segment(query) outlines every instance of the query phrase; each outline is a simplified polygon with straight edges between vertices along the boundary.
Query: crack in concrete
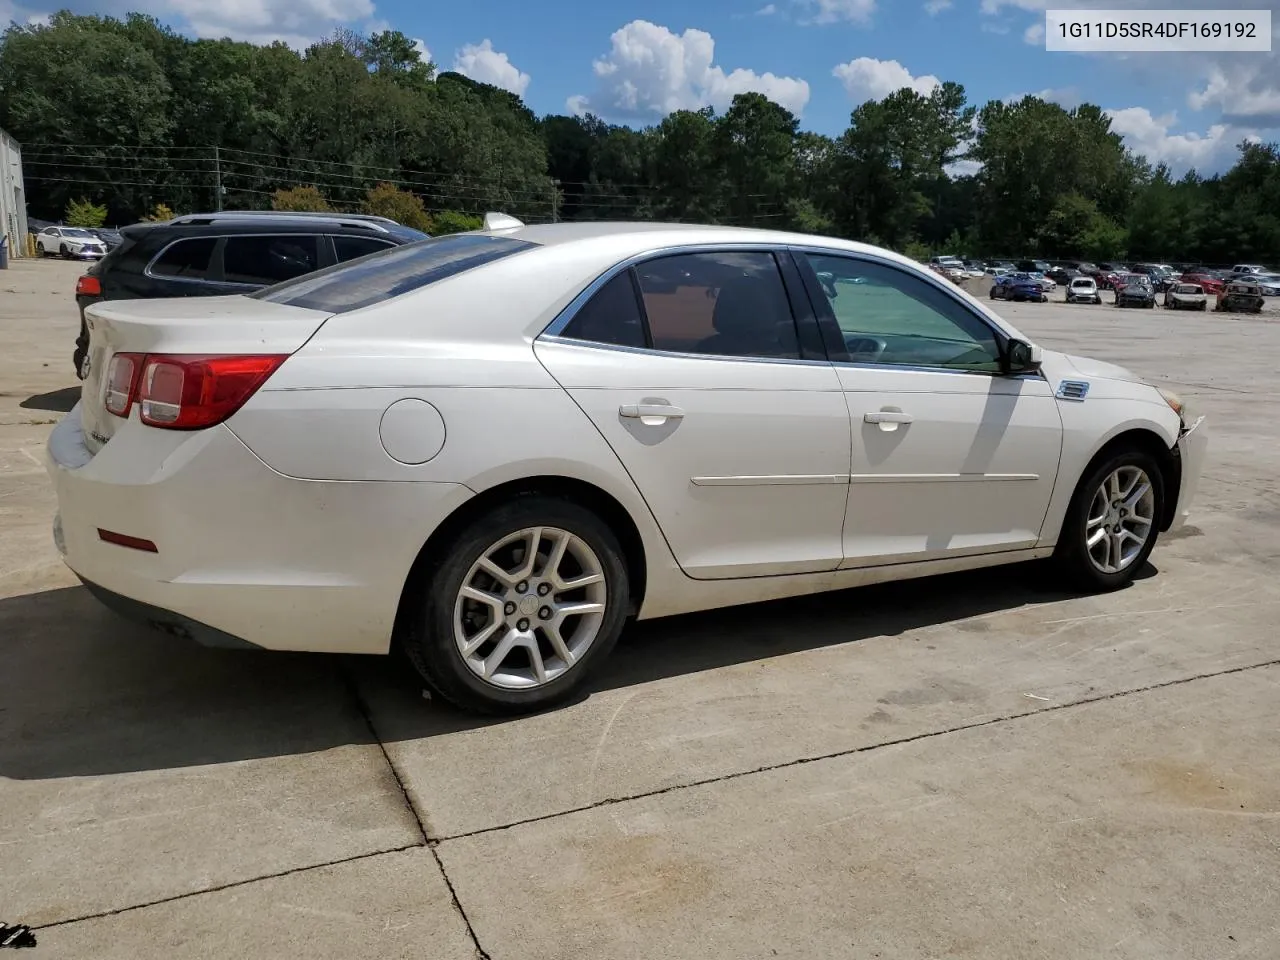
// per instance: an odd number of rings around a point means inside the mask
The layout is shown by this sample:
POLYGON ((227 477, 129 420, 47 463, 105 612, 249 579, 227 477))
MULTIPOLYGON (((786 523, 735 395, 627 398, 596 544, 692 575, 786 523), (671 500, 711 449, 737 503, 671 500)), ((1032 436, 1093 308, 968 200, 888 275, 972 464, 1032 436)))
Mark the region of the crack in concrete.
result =
POLYGON ((437 850, 442 843, 508 830, 620 803, 660 796, 674 792, 807 764, 850 756, 1079 707, 1234 674, 1280 666, 1280 658, 1209 672, 1035 709, 957 725, 947 728, 843 750, 785 761, 648 791, 600 800, 593 803, 499 825, 437 838, 429 838, 418 813, 376 730, 366 706, 345 672, 343 678, 403 793, 409 809, 420 829, 422 841, 290 869, 200 889, 154 900, 38 925, 31 928, 38 931, 126 913, 277 878, 376 857, 425 847, 430 850, 480 960, 491 960, 491 956, 481 945, 437 850))
POLYGON ((1049 713, 1213 678, 1280 665, 1280 658, 1264 662, 1214 671, 1049 706, 960 724, 946 728, 833 752, 764 765, 754 768, 622 796, 602 799, 593 803, 508 823, 445 836, 433 841, 433 844, 479 836, 553 819, 609 805, 660 796, 673 792, 827 760, 841 758, 1017 720, 1040 716, 1049 713))
POLYGON ((348 671, 340 670, 342 681, 381 752, 388 769, 398 787, 405 805, 416 824, 421 841, 419 845, 429 849, 449 893, 454 910, 462 921, 477 957, 481 960, 490 960, 490 955, 481 945, 475 930, 459 898, 436 848, 438 841, 433 841, 428 832, 423 816, 415 804, 403 777, 396 766, 378 732, 372 716, 372 712, 359 691, 358 685, 348 671))
POLYGON ((153 900, 32 926, 32 930, 46 930, 92 920, 115 916, 165 904, 245 886, 255 883, 372 858, 421 848, 424 844, 414 843, 354 855, 329 861, 304 865, 246 879, 232 881, 153 900))

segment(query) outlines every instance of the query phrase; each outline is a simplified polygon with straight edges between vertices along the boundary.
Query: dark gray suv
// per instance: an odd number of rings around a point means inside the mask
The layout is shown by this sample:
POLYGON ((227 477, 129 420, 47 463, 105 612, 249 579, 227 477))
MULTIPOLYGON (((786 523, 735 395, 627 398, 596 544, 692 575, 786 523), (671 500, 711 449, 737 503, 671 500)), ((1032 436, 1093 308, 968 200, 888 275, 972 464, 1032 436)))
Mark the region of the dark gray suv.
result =
POLYGON ((79 278, 75 294, 82 319, 73 358, 79 376, 89 347, 83 312, 87 306, 105 300, 224 295, 251 292, 334 264, 428 238, 426 234, 385 218, 363 215, 288 213, 269 211, 232 211, 184 215, 165 222, 137 224, 120 229, 121 242, 79 278))

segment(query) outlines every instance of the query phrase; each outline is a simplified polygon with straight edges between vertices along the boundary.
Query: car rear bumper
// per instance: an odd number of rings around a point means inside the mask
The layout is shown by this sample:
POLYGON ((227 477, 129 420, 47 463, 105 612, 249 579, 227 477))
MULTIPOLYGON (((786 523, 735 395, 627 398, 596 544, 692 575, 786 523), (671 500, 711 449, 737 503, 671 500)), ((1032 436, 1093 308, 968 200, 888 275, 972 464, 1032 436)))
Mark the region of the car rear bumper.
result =
POLYGON ((53 430, 47 448, 48 467, 59 501, 53 536, 66 563, 102 599, 172 633, 205 642, 247 644, 269 649, 359 653, 387 652, 406 576, 426 539, 442 519, 472 494, 462 485, 430 482, 340 482, 297 480, 272 471, 223 425, 199 432, 159 431, 133 420, 122 423, 112 439, 95 454, 85 445, 78 404, 53 430), (103 541, 100 530, 153 542, 157 550, 148 552, 103 541))

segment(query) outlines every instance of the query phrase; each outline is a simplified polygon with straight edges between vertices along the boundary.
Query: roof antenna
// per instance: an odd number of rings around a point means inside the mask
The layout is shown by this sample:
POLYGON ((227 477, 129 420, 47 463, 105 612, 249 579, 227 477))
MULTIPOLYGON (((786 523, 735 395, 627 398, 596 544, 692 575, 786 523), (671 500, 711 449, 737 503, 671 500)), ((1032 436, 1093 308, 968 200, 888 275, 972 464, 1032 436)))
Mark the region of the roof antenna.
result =
POLYGON ((526 226, 521 220, 509 215, 497 212, 489 212, 484 215, 483 230, 490 231, 516 229, 526 226))

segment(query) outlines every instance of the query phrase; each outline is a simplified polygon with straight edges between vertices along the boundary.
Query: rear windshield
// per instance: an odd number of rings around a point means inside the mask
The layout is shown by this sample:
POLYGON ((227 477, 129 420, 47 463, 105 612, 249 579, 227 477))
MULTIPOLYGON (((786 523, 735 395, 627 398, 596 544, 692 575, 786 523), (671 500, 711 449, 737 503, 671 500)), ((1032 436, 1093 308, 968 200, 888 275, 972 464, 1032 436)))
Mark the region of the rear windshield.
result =
POLYGON ((456 234, 412 243, 324 269, 250 294, 255 299, 331 313, 345 313, 391 299, 438 281, 534 247, 530 242, 481 234, 456 234))

